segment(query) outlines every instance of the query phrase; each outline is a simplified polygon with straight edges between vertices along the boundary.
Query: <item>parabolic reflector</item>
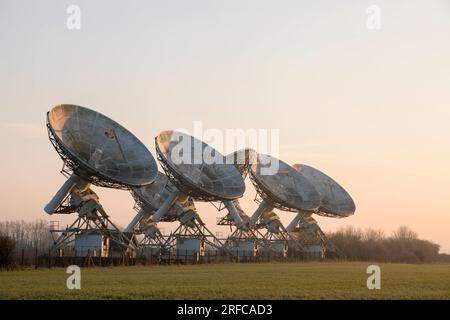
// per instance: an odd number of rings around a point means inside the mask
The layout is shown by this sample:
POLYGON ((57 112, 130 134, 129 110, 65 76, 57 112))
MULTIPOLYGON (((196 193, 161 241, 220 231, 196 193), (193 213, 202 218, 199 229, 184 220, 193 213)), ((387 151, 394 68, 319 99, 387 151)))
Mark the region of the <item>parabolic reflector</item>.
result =
POLYGON ((129 131, 111 119, 95 111, 76 105, 63 104, 55 107, 47 113, 47 125, 51 135, 57 144, 55 146, 62 157, 67 159, 66 163, 70 168, 84 179, 101 186, 114 187, 142 186, 151 183, 157 176, 157 166, 154 158, 145 146, 129 131))
POLYGON ((250 172, 251 179, 261 197, 271 205, 276 208, 289 211, 313 211, 319 208, 321 201, 320 195, 310 181, 291 166, 280 160, 268 155, 259 154, 256 163, 252 165, 250 172), (278 169, 272 174, 264 174, 269 166, 274 166, 277 163, 278 169))
POLYGON ((346 217, 354 214, 356 207, 353 200, 346 190, 330 177, 324 173, 312 167, 302 164, 295 164, 293 167, 311 182, 319 193, 321 197, 321 206, 316 214, 325 216, 342 217, 346 217))
POLYGON ((156 149, 162 165, 166 173, 176 186, 184 193, 191 196, 195 199, 199 199, 207 201, 232 200, 241 197, 245 190, 245 185, 241 175, 233 164, 228 164, 225 157, 216 150, 207 144, 189 135, 176 131, 163 131, 156 138, 156 149))

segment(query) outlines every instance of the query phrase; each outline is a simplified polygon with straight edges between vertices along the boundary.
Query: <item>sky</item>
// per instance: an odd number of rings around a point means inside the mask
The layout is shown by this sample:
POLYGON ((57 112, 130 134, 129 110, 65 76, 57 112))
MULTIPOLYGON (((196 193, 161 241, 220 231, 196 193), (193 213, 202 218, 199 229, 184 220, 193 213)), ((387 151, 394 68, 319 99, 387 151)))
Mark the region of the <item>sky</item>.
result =
MULTIPOLYGON (((179 1, 47 1, 0 0, 0 95, 1 99, 0 140, 1 159, 0 220, 59 220, 63 226, 76 217, 47 216, 42 209, 65 180, 60 173, 62 162, 48 140, 45 124, 46 112, 57 104, 70 103, 92 108, 116 120, 136 135, 154 155, 154 138, 160 131, 179 128, 193 129, 194 121, 201 121, 204 129, 279 129, 279 157, 287 163, 304 163, 324 171, 340 183, 353 197, 357 207, 356 214, 346 219, 316 218, 324 231, 332 231, 344 226, 383 229, 387 235, 402 225, 410 226, 420 237, 439 243, 443 252, 450 252, 450 89, 450 2, 443 0, 421 0, 265 1, 211 1, 207 0, 179 1), (67 29, 67 7, 77 5, 81 11, 81 29, 67 29), (367 27, 367 8, 375 4, 381 11, 380 28, 374 30, 367 27)), ((125 227, 134 215, 132 197, 125 191, 94 187, 112 220, 125 227)), ((220 215, 210 203, 197 203, 199 214, 212 230, 227 232, 226 228, 213 226, 220 215)), ((247 181, 247 191, 241 202, 250 215, 255 209, 253 186, 247 181)), ((296 213, 278 212, 286 226, 296 213)), ((175 226, 163 224, 164 231, 175 226)))

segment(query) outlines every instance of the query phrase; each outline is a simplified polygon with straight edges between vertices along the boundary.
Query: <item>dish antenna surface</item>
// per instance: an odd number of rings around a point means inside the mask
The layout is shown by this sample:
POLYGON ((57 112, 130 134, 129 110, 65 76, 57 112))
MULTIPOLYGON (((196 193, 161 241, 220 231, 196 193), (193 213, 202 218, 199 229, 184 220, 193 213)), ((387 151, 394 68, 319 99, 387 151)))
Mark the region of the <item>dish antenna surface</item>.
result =
POLYGON ((158 158, 166 174, 171 182, 177 187, 178 191, 173 191, 163 204, 152 217, 153 221, 159 221, 166 213, 180 195, 182 193, 196 200, 207 201, 222 201, 227 208, 229 212, 237 223, 243 223, 232 201, 242 196, 245 190, 245 186, 244 181, 238 170, 231 164, 226 163, 226 158, 211 146, 189 135, 176 131, 163 131, 155 139, 158 158))
POLYGON ((98 186, 125 189, 150 184, 157 176, 157 166, 153 157, 146 147, 133 134, 113 120, 95 111, 77 105, 63 104, 55 107, 47 113, 47 124, 49 139, 68 168, 72 170, 72 174, 49 203, 44 210, 49 214, 53 214, 64 199, 75 187, 91 183, 98 186))
POLYGON ((295 169, 286 163, 280 160, 268 155, 259 154, 256 163, 251 166, 250 175, 251 180, 262 200, 258 208, 252 216, 250 220, 250 225, 254 225, 261 215, 268 211, 272 211, 275 208, 285 211, 302 212, 314 212, 320 207, 321 201, 320 195, 311 182, 302 175, 295 169), (274 166, 277 167, 277 170, 267 169, 274 166))
POLYGON ((319 208, 315 213, 319 215, 339 218, 353 215, 356 209, 355 203, 347 191, 333 179, 324 173, 310 166, 302 164, 295 164, 293 167, 311 182, 319 193, 321 197, 321 204, 319 208))

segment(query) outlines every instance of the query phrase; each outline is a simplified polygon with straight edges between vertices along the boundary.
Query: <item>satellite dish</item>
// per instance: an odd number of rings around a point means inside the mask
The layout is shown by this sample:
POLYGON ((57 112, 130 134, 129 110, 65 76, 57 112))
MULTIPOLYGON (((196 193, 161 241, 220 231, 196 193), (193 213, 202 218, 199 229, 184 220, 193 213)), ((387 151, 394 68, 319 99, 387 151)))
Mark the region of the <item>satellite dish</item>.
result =
POLYGON ((168 197, 164 203, 152 217, 154 221, 159 221, 174 203, 181 192, 195 199, 205 201, 223 201, 233 218, 238 223, 243 223, 232 201, 242 196, 245 190, 245 184, 238 170, 231 164, 226 163, 226 158, 216 150, 207 144, 189 135, 175 131, 162 131, 155 139, 158 158, 165 172, 172 183, 176 186, 179 191, 175 191, 168 197))
POLYGON ((177 187, 184 193, 206 201, 225 200, 232 200, 241 197, 245 190, 245 185, 242 178, 236 169, 233 164, 226 163, 226 158, 222 156, 219 152, 207 144, 193 137, 183 133, 175 131, 164 131, 157 136, 156 141, 156 149, 162 165, 168 171, 168 175, 177 187))
POLYGON ((252 216, 250 220, 253 225, 265 211, 270 211, 276 208, 285 211, 315 212, 319 207, 321 202, 320 196, 318 192, 308 179, 307 179, 291 166, 280 160, 268 155, 259 154, 256 163, 252 165, 250 172, 251 179, 258 193, 263 200, 258 208, 252 216), (277 170, 273 171, 273 166, 277 167, 277 170))
POLYGON ((64 164, 74 172, 44 209, 49 214, 53 214, 66 196, 75 188, 84 187, 90 183, 98 186, 123 189, 150 184, 157 176, 157 166, 153 157, 146 147, 129 131, 111 119, 95 111, 77 105, 63 104, 55 107, 47 113, 47 124, 49 139, 64 162, 64 164))
POLYGON ((353 215, 356 209, 354 201, 344 188, 341 186, 334 180, 324 173, 312 167, 302 164, 295 164, 293 167, 311 182, 319 193, 321 197, 321 204, 316 214, 324 216, 335 217, 339 218, 353 215))

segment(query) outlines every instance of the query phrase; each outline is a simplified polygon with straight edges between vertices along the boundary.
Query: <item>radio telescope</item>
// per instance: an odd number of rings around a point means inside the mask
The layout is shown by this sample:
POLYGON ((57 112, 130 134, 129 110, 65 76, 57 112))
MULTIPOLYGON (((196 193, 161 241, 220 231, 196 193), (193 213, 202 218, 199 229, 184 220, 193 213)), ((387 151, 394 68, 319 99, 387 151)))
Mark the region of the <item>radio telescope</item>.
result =
POLYGON ((47 113, 47 128, 50 141, 64 162, 62 172, 68 179, 44 209, 49 214, 64 214, 78 212, 78 217, 72 225, 64 230, 58 230, 63 233, 55 242, 55 248, 59 248, 70 243, 83 234, 99 234, 125 248, 130 247, 129 241, 110 220, 103 208, 98 201, 98 197, 90 188, 91 184, 98 186, 121 189, 127 189, 150 184, 156 178, 157 168, 154 158, 144 145, 129 131, 114 121, 103 115, 90 109, 75 105, 63 104, 55 107, 47 113))
POLYGON ((173 249, 176 246, 178 250, 183 250, 183 243, 197 242, 200 241, 199 248, 204 248, 205 244, 215 247, 220 247, 220 243, 213 235, 206 226, 197 213, 195 206, 191 198, 186 196, 180 196, 160 220, 162 222, 172 222, 176 221, 181 222, 179 226, 167 239, 162 236, 157 227, 157 223, 152 220, 151 217, 171 194, 177 191, 176 187, 170 182, 166 175, 162 173, 158 173, 157 179, 150 185, 133 189, 132 193, 139 211, 126 230, 144 234, 144 238, 140 243, 142 247, 150 247, 155 249, 154 251, 161 249, 165 251, 173 249))
POLYGON ((207 144, 193 137, 183 133, 175 131, 163 131, 155 138, 157 155, 159 161, 170 181, 177 189, 171 192, 160 207, 151 217, 152 221, 157 222, 168 213, 170 209, 179 198, 184 201, 188 196, 194 200, 207 201, 222 201, 228 210, 230 215, 236 224, 242 224, 242 220, 232 201, 242 196, 245 190, 245 185, 241 176, 233 164, 227 164, 225 158, 216 150, 207 144))
MULTIPOLYGON (((353 215, 356 209, 355 203, 347 191, 334 180, 324 173, 312 167, 302 164, 295 164, 293 167, 301 174, 312 183, 321 196, 321 206, 313 213, 323 216, 335 218, 341 218, 353 215)), ((286 229, 290 232, 296 232, 299 239, 304 242, 311 242, 311 239, 320 240, 323 246, 330 248, 334 251, 335 247, 327 240, 325 235, 316 222, 311 216, 312 213, 304 214, 299 213, 292 221, 286 229)))
POLYGON ((269 231, 265 238, 278 251, 285 251, 287 238, 286 239, 287 232, 283 227, 277 216, 273 211, 275 208, 283 211, 300 212, 304 214, 316 211, 322 202, 319 194, 313 185, 302 175, 295 169, 286 163, 271 156, 259 154, 256 163, 251 166, 250 175, 251 180, 257 191, 259 197, 255 200, 261 204, 250 219, 250 227, 256 226, 258 222, 268 227, 269 231), (269 168, 274 166, 278 169, 274 172, 269 168))

